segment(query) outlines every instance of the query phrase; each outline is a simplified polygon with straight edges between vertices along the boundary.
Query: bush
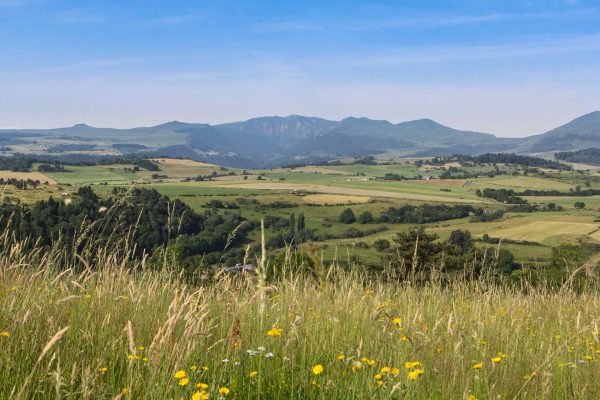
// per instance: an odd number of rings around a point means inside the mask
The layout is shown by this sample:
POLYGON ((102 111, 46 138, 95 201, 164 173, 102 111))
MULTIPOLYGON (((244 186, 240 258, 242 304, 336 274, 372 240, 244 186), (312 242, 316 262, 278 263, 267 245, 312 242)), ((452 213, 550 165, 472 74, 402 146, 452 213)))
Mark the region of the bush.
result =
POLYGON ((339 222, 345 224, 351 224, 355 222, 356 222, 356 217, 352 209, 351 208, 347 208, 340 214, 339 218, 339 222))

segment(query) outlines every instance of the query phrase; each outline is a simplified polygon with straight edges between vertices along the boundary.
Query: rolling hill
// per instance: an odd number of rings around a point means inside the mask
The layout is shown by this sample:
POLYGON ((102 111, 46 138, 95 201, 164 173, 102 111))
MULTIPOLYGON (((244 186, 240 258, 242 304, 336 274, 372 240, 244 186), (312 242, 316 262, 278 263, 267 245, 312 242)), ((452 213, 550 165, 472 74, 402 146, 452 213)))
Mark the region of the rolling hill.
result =
POLYGON ((394 124, 384 120, 351 117, 338 121, 296 115, 261 117, 244 121, 215 125, 174 121, 155 126, 128 129, 98 128, 80 124, 68 128, 46 129, 0 130, 0 149, 3 154, 26 154, 62 156, 73 156, 79 154, 97 155, 140 154, 154 156, 182 157, 240 168, 268 167, 340 157, 373 155, 387 153, 411 156, 429 156, 455 154, 475 154, 489 152, 508 152, 533 153, 584 149, 600 146, 600 112, 593 112, 546 133, 521 139, 500 138, 488 133, 457 130, 428 119, 415 120, 394 124))

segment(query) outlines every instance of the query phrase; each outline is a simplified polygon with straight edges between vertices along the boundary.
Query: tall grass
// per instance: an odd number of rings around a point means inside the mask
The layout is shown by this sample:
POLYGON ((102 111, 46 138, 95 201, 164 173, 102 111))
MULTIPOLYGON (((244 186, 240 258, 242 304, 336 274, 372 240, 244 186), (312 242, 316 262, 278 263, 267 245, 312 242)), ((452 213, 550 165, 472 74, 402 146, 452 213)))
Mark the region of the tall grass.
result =
POLYGON ((321 267, 314 279, 285 273, 286 280, 269 284, 262 275, 220 275, 210 285, 194 286, 181 277, 168 257, 159 257, 163 268, 148 268, 144 260, 131 262, 126 251, 98 250, 87 259, 61 256, 59 249, 25 251, 23 244, 5 241, 0 258, 0 399, 190 399, 206 395, 212 398, 267 399, 334 399, 394 398, 423 399, 600 398, 599 363, 600 296, 594 290, 576 292, 567 286, 557 291, 499 285, 483 279, 476 281, 458 280, 450 284, 418 284, 371 280, 360 273, 343 271, 335 265, 321 267), (186 379, 173 377, 179 371, 185 371, 186 379), (418 362, 422 364, 406 368, 405 362, 418 362), (206 390, 195 388, 200 382, 208 385, 206 390))

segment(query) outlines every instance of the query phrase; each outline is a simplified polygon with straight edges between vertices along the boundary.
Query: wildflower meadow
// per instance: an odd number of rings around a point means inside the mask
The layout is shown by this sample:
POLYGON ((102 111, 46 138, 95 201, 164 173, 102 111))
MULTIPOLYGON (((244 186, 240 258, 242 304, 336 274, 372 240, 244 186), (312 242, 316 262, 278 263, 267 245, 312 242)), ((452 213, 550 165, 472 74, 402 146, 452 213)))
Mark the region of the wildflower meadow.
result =
POLYGON ((484 280, 415 284, 410 282, 376 281, 360 274, 347 272, 334 265, 325 268, 322 280, 299 275, 268 283, 256 274, 223 274, 208 284, 193 284, 167 267, 155 271, 141 263, 126 266, 114 255, 103 254, 95 268, 57 268, 57 259, 46 253, 24 255, 14 248, 0 257, 0 399, 343 399, 525 399, 600 398, 600 384, 598 380, 600 297, 593 289, 514 287, 484 280))

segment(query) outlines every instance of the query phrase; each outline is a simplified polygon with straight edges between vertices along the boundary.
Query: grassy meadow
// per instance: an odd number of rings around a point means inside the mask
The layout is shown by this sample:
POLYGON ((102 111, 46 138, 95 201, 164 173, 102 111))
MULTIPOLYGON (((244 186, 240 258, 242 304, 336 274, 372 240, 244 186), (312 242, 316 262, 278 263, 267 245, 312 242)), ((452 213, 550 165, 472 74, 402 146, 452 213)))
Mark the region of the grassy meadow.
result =
MULTIPOLYGON (((250 220, 304 214, 307 228, 338 238, 309 243, 314 255, 312 275, 293 275, 299 268, 290 248, 252 255, 250 261, 259 266, 257 274, 190 275, 168 252, 158 251, 153 257, 129 258, 126 247, 81 252, 77 257, 57 247, 31 250, 3 235, 0 243, 0 399, 471 399, 600 399, 600 381, 596 380, 600 358, 600 298, 595 268, 600 259, 596 253, 578 272, 586 278, 575 286, 570 278, 561 287, 529 286, 526 280, 508 281, 486 274, 474 281, 465 276, 442 281, 433 273, 427 283, 397 279, 384 263, 374 243, 384 238, 392 242, 397 233, 417 225, 411 224, 340 222, 339 215, 350 206, 357 216, 367 211, 377 215, 391 207, 430 204, 472 204, 493 212, 506 206, 475 194, 480 188, 528 188, 569 190, 589 178, 594 188, 598 181, 570 171, 548 177, 522 175, 422 181, 384 181, 372 179, 390 171, 400 174, 441 173, 443 168, 418 170, 415 165, 350 165, 265 170, 248 172, 188 161, 162 159, 158 174, 121 165, 67 167, 71 172, 45 173, 52 184, 20 191, 7 184, 2 195, 28 204, 50 196, 66 201, 80 186, 91 185, 100 196, 107 196, 116 187, 140 186, 154 189, 203 213, 215 199, 238 207, 217 211, 238 213, 250 220), (267 281, 264 269, 284 253, 284 263, 278 264, 284 279, 267 281), (348 229, 362 230, 384 227, 361 238, 340 239, 348 229), (210 180, 193 180, 198 175, 215 177, 210 180)), ((500 220, 474 223, 469 217, 424 224, 445 241, 455 229, 468 230, 476 240, 485 235, 537 243, 476 243, 477 248, 508 249, 523 266, 544 267, 556 246, 562 243, 600 242, 597 197, 584 197, 585 209, 574 209, 575 197, 530 197, 530 203, 563 203, 563 212, 506 212, 500 220)), ((278 232, 267 228, 262 239, 260 230, 249 233, 250 244, 261 244, 278 232)))
POLYGON ((258 277, 222 275, 210 285, 189 284, 176 274, 174 266, 166 258, 159 272, 141 262, 124 268, 118 256, 102 253, 97 257, 95 270, 81 268, 82 262, 59 266, 51 253, 21 254, 16 247, 0 256, 0 399, 254 399, 275 398, 298 399, 532 399, 599 398, 600 383, 596 378, 600 359, 600 297, 594 288, 575 291, 568 285, 557 291, 506 286, 482 280, 468 283, 459 280, 449 285, 369 280, 360 274, 347 272, 334 265, 324 265, 316 280, 298 276, 269 283, 258 277))

